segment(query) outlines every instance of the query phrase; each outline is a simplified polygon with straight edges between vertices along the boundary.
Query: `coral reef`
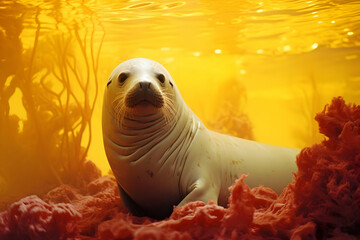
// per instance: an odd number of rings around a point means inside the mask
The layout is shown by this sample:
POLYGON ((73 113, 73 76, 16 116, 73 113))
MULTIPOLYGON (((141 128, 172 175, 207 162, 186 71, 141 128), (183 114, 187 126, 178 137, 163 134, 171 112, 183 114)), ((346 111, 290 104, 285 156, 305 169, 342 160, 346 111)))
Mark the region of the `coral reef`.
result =
POLYGON ((8 209, 0 214, 0 239, 67 239, 73 238, 82 239, 237 239, 307 239, 359 239, 360 233, 360 106, 346 105, 343 98, 333 98, 332 103, 316 116, 321 132, 327 137, 322 143, 303 149, 297 158, 298 170, 291 182, 278 197, 272 189, 261 186, 251 189, 244 183, 245 175, 241 176, 230 189, 231 193, 228 208, 223 208, 213 203, 193 202, 181 207, 175 207, 171 216, 167 219, 159 221, 144 217, 140 218, 132 216, 121 203, 114 177, 107 176, 101 177, 95 165, 89 162, 79 175, 86 176, 82 188, 62 185, 50 191, 41 199, 35 196, 30 196, 12 204, 8 209))

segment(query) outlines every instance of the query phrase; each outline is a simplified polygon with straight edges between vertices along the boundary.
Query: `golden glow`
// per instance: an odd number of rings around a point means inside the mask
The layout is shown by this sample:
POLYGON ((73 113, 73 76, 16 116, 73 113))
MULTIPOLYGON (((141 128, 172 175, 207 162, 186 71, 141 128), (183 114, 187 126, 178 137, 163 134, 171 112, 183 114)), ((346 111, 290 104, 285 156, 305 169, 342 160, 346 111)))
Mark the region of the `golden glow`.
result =
MULTIPOLYGON (((244 98, 240 109, 231 109, 248 115, 253 127, 254 138, 258 141, 273 144, 301 148, 322 140, 318 132, 314 117, 332 97, 342 95, 346 101, 360 103, 360 58, 360 41, 351 29, 360 29, 360 4, 356 2, 335 6, 324 4, 320 1, 229 1, 160 1, 148 2, 139 0, 131 1, 83 1, 69 0, 53 4, 48 1, 17 1, 29 7, 26 13, 24 27, 21 36, 24 53, 33 47, 36 29, 40 26, 40 41, 53 44, 39 45, 36 61, 41 66, 60 68, 48 60, 58 58, 50 49, 59 47, 73 28, 78 28, 80 36, 87 36, 87 56, 91 56, 90 46, 101 50, 97 75, 99 90, 91 121, 91 143, 87 158, 96 163, 105 174, 109 169, 103 148, 101 128, 101 114, 103 91, 112 69, 121 62, 130 58, 139 57, 154 59, 166 67, 176 82, 186 102, 207 126, 225 109, 219 102, 224 97, 229 86, 223 83, 234 81, 245 89, 233 98, 244 98), (35 19, 37 9, 39 9, 38 24, 35 19), (106 36, 100 46, 103 32, 106 36), (93 40, 89 35, 94 31, 93 40), (222 96, 219 92, 225 92, 222 96)), ((26 119, 21 93, 17 90, 10 100, 10 114, 26 119)), ((94 80, 93 73, 87 73, 86 62, 76 65, 82 78, 86 78, 87 74, 94 80)), ((74 59, 81 59, 82 49, 69 41, 69 47, 73 48, 74 59)), ((61 90, 54 78, 46 83, 57 91, 61 90)), ((89 96, 93 98, 96 93, 93 81, 89 88, 89 96)), ((81 85, 72 86, 75 94, 81 94, 81 85)), ((38 81, 45 74, 45 70, 33 77, 38 81)), ((69 79, 75 83, 75 77, 73 73, 69 79)), ((84 132, 84 138, 89 138, 89 133, 84 132)), ((61 50, 54 53, 60 54, 61 50)))

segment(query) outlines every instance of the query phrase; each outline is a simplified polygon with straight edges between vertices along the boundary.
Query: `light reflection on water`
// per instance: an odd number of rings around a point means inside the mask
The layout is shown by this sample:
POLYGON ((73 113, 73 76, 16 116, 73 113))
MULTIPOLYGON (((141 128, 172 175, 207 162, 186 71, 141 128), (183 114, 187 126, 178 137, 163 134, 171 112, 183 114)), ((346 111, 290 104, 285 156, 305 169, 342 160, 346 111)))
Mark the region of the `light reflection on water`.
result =
MULTIPOLYGON (((218 47, 223 49, 232 54, 256 53, 258 49, 262 49, 264 54, 282 54, 289 51, 295 53, 311 51, 314 42, 321 46, 334 48, 356 46, 360 43, 355 36, 350 39, 348 33, 359 28, 359 4, 354 2, 296 1, 250 1, 232 1, 220 2, 200 1, 196 3, 189 2, 163 3, 131 3, 111 9, 111 6, 98 11, 100 19, 111 29, 112 37, 131 35, 135 29, 142 30, 142 36, 153 39, 160 35, 162 39, 157 39, 160 46, 169 44, 169 39, 173 40, 172 45, 178 47, 180 39, 186 43, 191 40, 192 44, 182 45, 181 48, 185 50, 192 49, 196 43, 208 42, 209 37, 213 38, 218 47), (188 30, 192 35, 185 34, 188 30), (172 3, 174 8, 168 8, 172 3)), ((211 53, 214 46, 205 45, 196 50, 211 53)), ((132 43, 144 46, 144 39, 130 39, 132 43)))
MULTIPOLYGON (((334 48, 360 46, 359 38, 355 31, 359 31, 360 19, 360 3, 356 1, 228 1, 224 2, 216 1, 159 1, 155 2, 139 1, 123 1, 119 2, 107 1, 89 1, 81 4, 77 1, 68 1, 64 3, 60 1, 33 2, 31 6, 37 6, 41 8, 42 22, 50 31, 56 28, 55 21, 66 23, 73 23, 82 18, 89 18, 89 15, 96 16, 105 27, 107 35, 107 43, 125 44, 132 48, 151 47, 165 47, 180 48, 185 51, 199 51, 205 54, 212 54, 215 46, 203 44, 209 42, 209 37, 220 48, 230 54, 252 54, 257 53, 273 55, 289 52, 298 53, 311 51, 315 42, 318 46, 334 48), (54 16, 55 9, 60 10, 56 14, 62 16, 54 16)), ((29 26, 33 19, 29 16, 29 26)))
MULTIPOLYGON (((246 90, 244 93, 246 101, 241 110, 248 114, 253 125, 254 136, 259 141, 294 147, 304 147, 320 140, 313 117, 334 96, 343 95, 347 101, 360 103, 360 2, 339 0, 249 1, 135 1, 102 1, 17 1, 23 10, 15 12, 8 11, 7 5, 11 1, 3 1, 0 5, 1 22, 13 14, 22 14, 25 22, 22 37, 24 49, 29 48, 33 45, 34 33, 36 29, 35 15, 38 10, 42 37, 73 28, 90 31, 95 21, 95 45, 99 45, 103 32, 105 37, 101 52, 99 72, 100 86, 104 85, 110 72, 121 61, 134 57, 147 57, 159 61, 169 70, 180 89, 186 102, 205 123, 211 122, 222 107, 220 91, 223 82, 234 80, 243 85, 246 90)), ((108 168, 103 152, 98 149, 102 146, 101 127, 101 95, 97 102, 93 119, 93 129, 94 135, 90 155, 104 170, 108 168)), ((17 107, 12 105, 14 113, 17 107)))

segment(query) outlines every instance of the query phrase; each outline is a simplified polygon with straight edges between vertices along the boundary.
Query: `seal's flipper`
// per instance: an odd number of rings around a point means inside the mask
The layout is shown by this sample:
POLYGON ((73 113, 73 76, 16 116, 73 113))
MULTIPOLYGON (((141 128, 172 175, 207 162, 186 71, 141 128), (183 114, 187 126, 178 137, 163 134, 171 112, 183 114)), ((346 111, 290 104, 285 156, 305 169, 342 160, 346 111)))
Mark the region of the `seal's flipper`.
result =
POLYGON ((177 206, 183 206, 190 202, 197 201, 202 201, 207 204, 210 200, 214 201, 216 204, 218 203, 219 189, 215 189, 207 184, 205 180, 201 179, 200 179, 193 183, 190 187, 188 193, 185 197, 177 206))
POLYGON ((146 215, 143 209, 127 194, 122 187, 118 184, 121 200, 124 206, 128 208, 131 213, 135 216, 140 217, 146 216, 146 215))

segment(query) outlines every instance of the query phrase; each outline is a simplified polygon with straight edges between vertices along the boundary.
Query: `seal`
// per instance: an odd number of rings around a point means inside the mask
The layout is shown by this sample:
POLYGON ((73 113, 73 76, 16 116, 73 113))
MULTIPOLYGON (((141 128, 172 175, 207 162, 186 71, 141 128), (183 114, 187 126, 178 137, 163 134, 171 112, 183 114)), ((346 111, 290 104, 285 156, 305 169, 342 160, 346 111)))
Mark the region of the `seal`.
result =
POLYGON ((167 218, 172 212, 174 206, 182 206, 192 201, 202 201, 206 203, 211 199, 220 205, 226 207, 228 202, 229 192, 228 188, 232 185, 240 173, 249 174, 245 181, 250 187, 262 185, 269 187, 280 193, 285 186, 292 181, 292 172, 297 170, 295 162, 298 150, 294 149, 264 144, 214 132, 206 128, 202 122, 185 103, 175 83, 166 69, 158 63, 149 59, 137 58, 123 62, 114 69, 110 76, 105 89, 103 105, 103 139, 107 158, 118 184, 123 204, 135 215, 140 216, 144 215, 159 219, 167 218))

